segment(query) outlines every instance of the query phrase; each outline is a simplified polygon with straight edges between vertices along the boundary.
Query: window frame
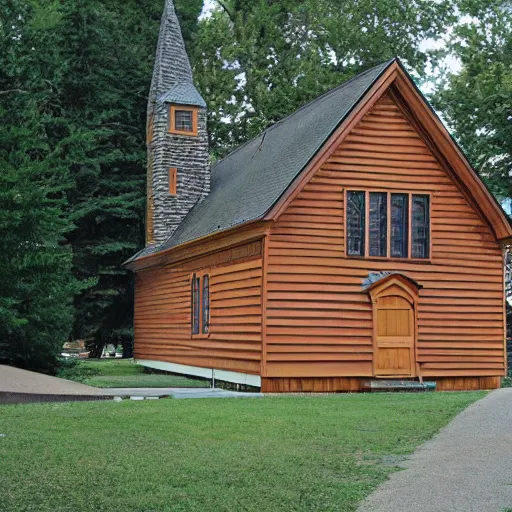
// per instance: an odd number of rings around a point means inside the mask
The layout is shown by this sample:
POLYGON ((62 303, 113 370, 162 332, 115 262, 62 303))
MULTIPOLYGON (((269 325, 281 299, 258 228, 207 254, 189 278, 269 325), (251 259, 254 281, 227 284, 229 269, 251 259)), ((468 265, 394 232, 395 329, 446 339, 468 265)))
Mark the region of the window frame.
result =
POLYGON ((209 270, 204 271, 198 271, 191 273, 189 281, 190 297, 191 306, 190 309, 191 313, 190 322, 190 330, 192 339, 203 338, 209 338, 211 333, 211 275, 209 270), (199 332, 194 334, 194 314, 193 291, 193 279, 199 279, 199 287, 198 291, 199 299, 199 312, 198 310, 199 318, 199 332), (208 332, 204 332, 204 328, 205 328, 203 312, 204 305, 203 301, 204 279, 206 275, 208 278, 209 291, 208 298, 208 313, 207 320, 208 332))
POLYGON ((180 105, 174 104, 176 105, 170 105, 169 112, 168 133, 178 135, 183 135, 196 137, 198 134, 198 108, 192 106, 180 105), (175 124, 176 116, 176 111, 184 111, 192 113, 192 131, 186 131, 177 129, 175 124))
POLYGON ((432 263, 432 193, 420 190, 402 189, 396 189, 392 190, 388 189, 376 188, 365 189, 365 188, 351 187, 343 190, 343 198, 344 202, 343 207, 344 249, 344 257, 352 259, 359 259, 383 261, 393 261, 400 262, 411 261, 417 263, 432 263), (369 233, 370 221, 369 223, 370 207, 370 194, 376 192, 387 194, 387 245, 386 252, 387 256, 370 256, 369 252, 370 246, 369 233), (364 225, 365 246, 364 255, 352 255, 348 254, 347 196, 348 192, 365 192, 365 227, 364 225), (391 194, 408 194, 408 224, 407 228, 408 244, 406 257, 391 257, 391 194), (424 258, 412 257, 412 195, 417 195, 428 196, 429 212, 428 227, 429 239, 428 248, 429 254, 428 258, 424 258))

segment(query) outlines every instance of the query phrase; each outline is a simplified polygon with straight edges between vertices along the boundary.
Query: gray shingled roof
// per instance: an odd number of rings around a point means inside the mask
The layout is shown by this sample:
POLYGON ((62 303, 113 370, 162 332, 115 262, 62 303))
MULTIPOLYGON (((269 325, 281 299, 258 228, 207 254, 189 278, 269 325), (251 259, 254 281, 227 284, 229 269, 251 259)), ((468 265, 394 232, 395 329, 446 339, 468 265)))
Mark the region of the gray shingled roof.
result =
POLYGON ((364 292, 374 284, 392 275, 398 275, 404 277, 418 288, 420 289, 424 287, 413 279, 409 277, 405 274, 401 272, 395 271, 382 271, 378 272, 369 272, 368 277, 363 279, 362 284, 362 288, 364 292))
POLYGON ((208 235, 225 230, 234 226, 261 218, 265 215, 286 191, 291 184, 373 84, 394 60, 390 60, 360 74, 300 108, 289 116, 270 127, 257 137, 244 144, 216 164, 212 169, 210 194, 190 211, 173 235, 163 244, 147 247, 128 261, 149 254, 159 252, 208 235))
POLYGON ((192 83, 180 83, 175 85, 168 91, 158 98, 158 102, 163 103, 173 103, 177 104, 198 106, 204 108, 207 106, 200 94, 192 83))

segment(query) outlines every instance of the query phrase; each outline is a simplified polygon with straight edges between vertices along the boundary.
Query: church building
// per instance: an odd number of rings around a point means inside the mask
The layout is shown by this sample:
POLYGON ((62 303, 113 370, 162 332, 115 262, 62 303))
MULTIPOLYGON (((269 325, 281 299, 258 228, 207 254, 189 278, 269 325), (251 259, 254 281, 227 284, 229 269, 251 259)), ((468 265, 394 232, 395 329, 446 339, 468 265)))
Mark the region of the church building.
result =
POLYGON ((503 244, 512 238, 510 221, 397 58, 360 73, 297 110, 210 167, 205 101, 196 88, 172 0, 166 0, 148 106, 147 137, 148 149, 146 247, 124 264, 135 272, 135 359, 147 367, 259 387, 263 392, 359 391, 372 382, 406 381, 411 382, 435 381, 438 390, 497 388, 506 371, 503 244))

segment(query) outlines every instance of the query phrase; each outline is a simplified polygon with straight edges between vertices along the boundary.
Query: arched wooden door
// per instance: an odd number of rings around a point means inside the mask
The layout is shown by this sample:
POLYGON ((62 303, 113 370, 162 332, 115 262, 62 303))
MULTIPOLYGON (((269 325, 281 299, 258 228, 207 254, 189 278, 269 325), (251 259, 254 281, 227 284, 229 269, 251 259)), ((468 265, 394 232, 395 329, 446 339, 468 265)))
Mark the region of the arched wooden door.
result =
POLYGON ((406 280, 396 276, 391 276, 381 283, 377 283, 370 291, 373 307, 373 319, 374 345, 373 364, 375 377, 416 377, 416 350, 417 324, 416 320, 417 290, 414 286, 409 284, 406 280))

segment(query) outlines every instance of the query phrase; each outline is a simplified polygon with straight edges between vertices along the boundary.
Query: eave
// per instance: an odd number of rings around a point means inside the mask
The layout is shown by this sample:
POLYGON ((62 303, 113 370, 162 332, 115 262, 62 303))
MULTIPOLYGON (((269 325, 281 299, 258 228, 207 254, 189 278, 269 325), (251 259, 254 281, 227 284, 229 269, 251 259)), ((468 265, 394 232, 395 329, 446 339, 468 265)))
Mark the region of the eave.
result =
POLYGON ((124 267, 134 271, 142 271, 156 266, 169 265, 193 259, 199 256, 216 252, 227 248, 263 238, 268 233, 271 223, 259 219, 254 221, 242 224, 226 230, 205 236, 169 249, 140 257, 125 264, 124 267))

